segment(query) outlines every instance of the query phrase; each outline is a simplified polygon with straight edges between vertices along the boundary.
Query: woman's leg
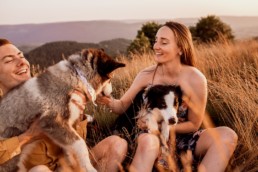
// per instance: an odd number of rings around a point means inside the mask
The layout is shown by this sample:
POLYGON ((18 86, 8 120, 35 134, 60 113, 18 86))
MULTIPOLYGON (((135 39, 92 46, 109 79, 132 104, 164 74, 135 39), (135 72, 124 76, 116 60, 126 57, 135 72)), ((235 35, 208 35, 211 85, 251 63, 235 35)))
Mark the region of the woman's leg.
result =
POLYGON ((91 149, 91 151, 97 163, 97 167, 98 171, 103 172, 103 171, 112 172, 118 171, 118 167, 120 163, 121 164, 124 159, 127 152, 127 142, 123 139, 117 136, 110 136, 104 139, 91 149))
POLYGON ((159 154, 159 140, 157 136, 150 134, 144 133, 139 136, 137 142, 137 147, 136 152, 131 165, 129 168, 129 171, 132 172, 150 172, 152 169, 155 161, 159 154))
POLYGON ((36 166, 30 169, 29 172, 52 172, 47 166, 43 165, 39 165, 37 166, 36 166))
POLYGON ((201 134, 199 139, 197 142, 195 153, 196 156, 202 156, 203 158, 198 168, 198 172, 224 172, 233 153, 236 147, 238 138, 237 134, 231 129, 227 127, 216 127, 218 128, 213 128, 207 129, 202 133, 201 134))

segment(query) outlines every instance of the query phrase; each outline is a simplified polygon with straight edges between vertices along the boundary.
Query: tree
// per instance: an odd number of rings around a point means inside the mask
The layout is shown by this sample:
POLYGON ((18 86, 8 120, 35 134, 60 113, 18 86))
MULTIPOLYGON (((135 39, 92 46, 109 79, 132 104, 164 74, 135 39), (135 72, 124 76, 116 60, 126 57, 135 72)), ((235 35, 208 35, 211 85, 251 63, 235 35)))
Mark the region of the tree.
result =
POLYGON ((161 25, 155 22, 148 22, 144 24, 143 25, 140 30, 138 30, 136 38, 134 39, 130 45, 127 50, 129 52, 134 52, 132 53, 138 52, 140 53, 151 50, 151 49, 155 42, 155 39, 156 33, 161 26, 161 25))
POLYGON ((220 18, 213 15, 210 15, 206 17, 202 17, 198 22, 195 27, 193 26, 189 28, 192 34, 194 40, 196 40, 202 42, 212 42, 222 40, 220 39, 227 40, 232 40, 234 39, 234 35, 232 34, 232 30, 230 26, 220 20, 220 18))
POLYGON ((145 33, 142 33, 138 36, 137 36, 129 46, 127 50, 127 52, 138 53, 140 53, 148 51, 151 49, 150 41, 149 40, 144 34, 145 33))

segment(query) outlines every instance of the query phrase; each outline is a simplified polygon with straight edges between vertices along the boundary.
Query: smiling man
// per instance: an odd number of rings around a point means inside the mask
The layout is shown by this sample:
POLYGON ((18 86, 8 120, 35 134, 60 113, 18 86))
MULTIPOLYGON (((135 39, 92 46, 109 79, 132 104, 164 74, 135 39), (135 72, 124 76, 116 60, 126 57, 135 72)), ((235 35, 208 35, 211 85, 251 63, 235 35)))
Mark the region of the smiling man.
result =
POLYGON ((1 39, 0 53, 0 87, 2 91, 2 94, 5 94, 9 89, 14 87, 27 80, 31 77, 30 72, 30 67, 29 62, 25 59, 23 54, 17 47, 12 44, 7 40, 1 39), (5 82, 1 82, 2 81, 7 81, 5 82))

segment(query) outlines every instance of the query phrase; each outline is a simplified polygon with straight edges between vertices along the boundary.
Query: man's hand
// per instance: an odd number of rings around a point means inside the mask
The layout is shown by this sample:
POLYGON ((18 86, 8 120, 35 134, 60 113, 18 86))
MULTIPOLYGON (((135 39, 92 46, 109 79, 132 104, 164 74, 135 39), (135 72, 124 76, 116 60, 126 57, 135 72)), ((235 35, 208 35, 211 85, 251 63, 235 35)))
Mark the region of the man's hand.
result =
POLYGON ((26 131, 22 134, 18 136, 18 138, 20 142, 20 146, 21 146, 29 141, 33 138, 42 136, 42 130, 40 129, 39 120, 40 119, 36 119, 31 125, 27 131, 26 131))

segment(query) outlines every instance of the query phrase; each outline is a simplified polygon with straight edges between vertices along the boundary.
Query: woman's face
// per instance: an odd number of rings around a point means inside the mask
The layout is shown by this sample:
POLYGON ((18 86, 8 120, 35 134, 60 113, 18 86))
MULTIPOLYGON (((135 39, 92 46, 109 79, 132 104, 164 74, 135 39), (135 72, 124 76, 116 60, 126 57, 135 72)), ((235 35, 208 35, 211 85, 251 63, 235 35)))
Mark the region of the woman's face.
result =
POLYGON ((180 55, 179 55, 181 51, 179 47, 177 45, 174 33, 173 32, 169 27, 165 26, 162 26, 158 31, 156 35, 156 40, 154 45, 153 48, 155 52, 155 59, 157 63, 164 63, 172 60, 176 58, 179 58, 180 61, 180 55))
POLYGON ((7 45, 0 46, 0 87, 4 92, 5 93, 14 87, 29 79, 31 77, 30 72, 30 67, 29 63, 24 57, 22 52, 15 46, 11 44, 5 44, 7 45))

